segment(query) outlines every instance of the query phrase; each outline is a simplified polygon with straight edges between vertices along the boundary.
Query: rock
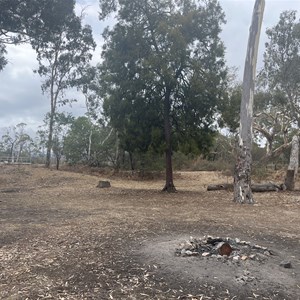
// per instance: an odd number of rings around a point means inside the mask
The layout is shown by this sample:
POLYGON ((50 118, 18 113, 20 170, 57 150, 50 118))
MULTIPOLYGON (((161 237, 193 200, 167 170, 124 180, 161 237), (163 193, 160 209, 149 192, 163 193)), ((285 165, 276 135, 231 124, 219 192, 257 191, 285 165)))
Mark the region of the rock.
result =
MULTIPOLYGON (((266 260, 272 255, 274 255, 271 250, 265 247, 245 241, 237 238, 227 238, 207 236, 198 239, 191 236, 188 240, 183 243, 181 243, 175 252, 177 256, 200 256, 214 259, 225 262, 233 262, 238 265, 242 262, 250 259, 262 263, 266 260)), ((284 268, 290 268, 288 263, 284 268)))
POLYGON ((259 253, 257 253, 256 256, 257 260, 261 261, 265 261, 267 258, 267 256, 263 254, 259 253))
POLYGON ((187 242, 181 247, 186 250, 190 250, 194 249, 195 246, 190 242, 187 242))
POLYGON ((111 187, 111 185, 109 181, 99 181, 98 185, 96 186, 99 188, 107 188, 111 187))
POLYGON ((245 241, 240 241, 239 244, 244 245, 249 245, 252 243, 245 241))
POLYGON ((280 264, 281 267, 288 268, 288 269, 292 268, 292 265, 290 261, 282 261, 280 264))
POLYGON ((230 255, 233 250, 232 248, 228 243, 224 242, 225 243, 220 244, 222 243, 218 244, 221 245, 217 248, 219 253, 219 254, 223 256, 223 255, 230 256, 230 255))
POLYGON ((224 242, 220 242, 220 244, 219 242, 215 248, 218 250, 220 248, 222 248, 220 247, 224 245, 224 242))
POLYGON ((254 249, 262 249, 262 247, 261 246, 256 244, 256 245, 253 246, 254 249))
POLYGON ((195 238, 191 236, 190 237, 190 241, 189 239, 190 243, 194 243, 194 244, 198 243, 198 240, 195 238))

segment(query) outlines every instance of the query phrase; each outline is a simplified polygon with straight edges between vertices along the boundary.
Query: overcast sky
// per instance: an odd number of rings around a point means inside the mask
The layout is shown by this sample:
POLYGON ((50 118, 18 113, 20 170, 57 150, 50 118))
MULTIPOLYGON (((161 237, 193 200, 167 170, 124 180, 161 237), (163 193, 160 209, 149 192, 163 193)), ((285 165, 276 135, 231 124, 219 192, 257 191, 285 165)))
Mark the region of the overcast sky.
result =
MULTIPOLYGON (((45 114, 49 111, 49 101, 46 96, 41 94, 41 81, 39 76, 33 73, 33 69, 37 68, 36 55, 29 45, 22 45, 18 46, 9 46, 7 58, 9 62, 4 71, 0 72, 0 128, 3 133, 3 128, 16 125, 22 122, 26 123, 31 130, 36 131, 37 126, 41 125, 45 114)), ((226 46, 226 59, 229 66, 238 68, 239 78, 242 78, 243 69, 247 44, 249 28, 254 4, 255 0, 220 0, 221 5, 226 15, 227 24, 223 26, 223 31, 221 36, 226 46)), ((300 0, 291 1, 287 0, 266 0, 266 4, 260 45, 260 49, 258 61, 258 68, 262 68, 262 57, 264 49, 264 44, 266 40, 265 33, 266 28, 270 28, 278 22, 280 13, 285 10, 297 10, 299 18, 300 6, 300 0)), ((98 21, 98 0, 77 0, 77 11, 79 12, 83 7, 87 7, 85 11, 86 15, 85 22, 89 24, 93 27, 95 40, 98 45, 97 50, 94 54, 94 62, 99 61, 101 45, 101 33, 106 24, 98 21)), ((85 107, 83 102, 80 101, 72 105, 72 113, 77 116, 85 114, 85 107)), ((73 93, 76 98, 82 98, 79 94, 73 93)))

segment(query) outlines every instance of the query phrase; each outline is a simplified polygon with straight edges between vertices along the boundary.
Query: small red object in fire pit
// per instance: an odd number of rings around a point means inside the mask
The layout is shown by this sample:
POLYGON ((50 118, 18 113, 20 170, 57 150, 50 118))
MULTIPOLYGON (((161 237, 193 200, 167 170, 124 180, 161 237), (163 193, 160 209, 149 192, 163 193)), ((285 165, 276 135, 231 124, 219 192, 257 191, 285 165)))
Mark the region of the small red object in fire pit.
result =
POLYGON ((223 256, 223 255, 230 256, 231 252, 233 251, 232 247, 228 244, 230 243, 225 243, 227 242, 223 243, 221 243, 223 244, 219 246, 221 247, 218 247, 219 254, 223 256))

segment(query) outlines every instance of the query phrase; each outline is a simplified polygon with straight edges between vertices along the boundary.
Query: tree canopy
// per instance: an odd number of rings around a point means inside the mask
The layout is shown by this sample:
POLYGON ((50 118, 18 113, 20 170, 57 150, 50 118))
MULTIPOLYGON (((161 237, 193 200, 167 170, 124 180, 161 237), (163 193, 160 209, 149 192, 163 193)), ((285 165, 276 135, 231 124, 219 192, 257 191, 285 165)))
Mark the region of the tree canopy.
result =
POLYGON ((289 117, 300 126, 300 104, 299 100, 300 86, 300 21, 297 21, 296 16, 296 11, 285 11, 281 13, 279 21, 275 26, 266 31, 268 39, 264 54, 264 67, 260 75, 260 79, 264 86, 273 96, 272 104, 280 108, 280 112, 284 112, 289 117))
POLYGON ((68 162, 72 164, 81 163, 97 166, 113 165, 116 163, 115 134, 111 128, 97 124, 93 124, 88 117, 77 117, 72 124, 65 137, 64 142, 64 153, 68 162))
POLYGON ((81 21, 81 17, 75 15, 74 11, 62 24, 53 31, 48 32, 47 36, 32 41, 32 47, 36 50, 39 67, 37 71, 44 80, 42 86, 43 93, 48 93, 50 100, 49 125, 46 166, 50 167, 50 160, 52 145, 53 131, 55 120, 55 114, 57 113, 58 105, 63 105, 68 102, 65 98, 64 92, 69 88, 76 86, 78 82, 78 78, 81 77, 81 70, 87 66, 92 57, 92 52, 95 47, 95 43, 93 39, 91 27, 87 25, 83 26, 81 21))
POLYGON ((62 24, 73 12, 75 1, 73 0, 63 0, 65 1, 57 0, 0 0, 0 8, 1 6, 0 15, 0 70, 2 70, 7 62, 4 56, 6 52, 6 44, 16 44, 46 38, 49 34, 51 32, 57 31, 62 24))

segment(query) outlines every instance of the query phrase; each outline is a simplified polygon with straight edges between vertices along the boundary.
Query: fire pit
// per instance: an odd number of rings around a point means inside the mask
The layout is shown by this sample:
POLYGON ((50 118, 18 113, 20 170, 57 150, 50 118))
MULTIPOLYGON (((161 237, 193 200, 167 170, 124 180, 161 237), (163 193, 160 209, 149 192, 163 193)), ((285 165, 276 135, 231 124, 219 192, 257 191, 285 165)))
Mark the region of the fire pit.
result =
POLYGON ((200 238, 196 238, 192 237, 187 241, 180 244, 178 248, 176 248, 175 253, 178 256, 186 257, 193 256, 198 256, 204 259, 214 259, 226 261, 230 260, 234 262, 240 262, 249 260, 262 262, 268 259, 271 255, 275 255, 271 250, 265 247, 235 238, 226 237, 226 238, 207 236, 200 238))

